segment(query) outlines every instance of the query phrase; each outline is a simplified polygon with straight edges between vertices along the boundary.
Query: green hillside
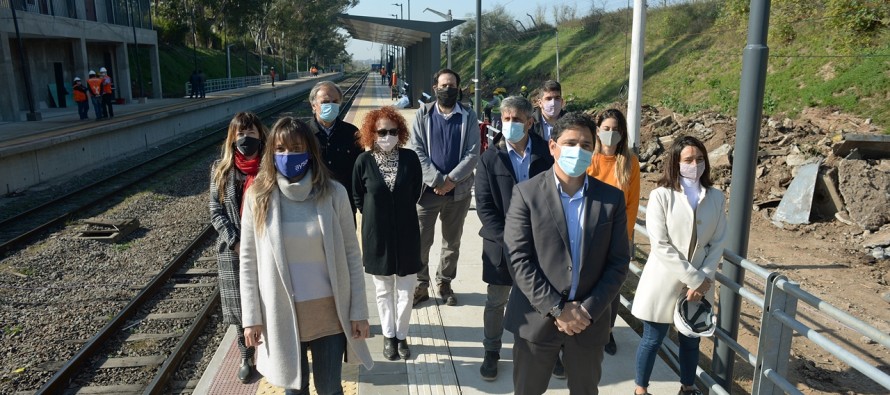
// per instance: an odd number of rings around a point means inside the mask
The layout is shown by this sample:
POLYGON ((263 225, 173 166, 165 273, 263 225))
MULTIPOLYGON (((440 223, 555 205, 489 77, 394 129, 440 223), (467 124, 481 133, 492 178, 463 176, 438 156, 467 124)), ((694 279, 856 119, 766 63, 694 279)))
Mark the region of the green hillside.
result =
MULTIPOLYGON (((793 0, 775 1, 770 24, 770 55, 763 114, 784 113, 793 118, 805 107, 829 107, 873 120, 878 125, 887 127, 890 122, 890 20, 878 19, 878 26, 867 33, 867 39, 852 40, 828 18, 816 11, 804 9, 777 9, 775 4, 797 3, 793 0)), ((742 51, 746 43, 747 16, 730 14, 717 2, 702 2, 648 10, 647 19, 643 97, 643 104, 662 105, 683 113, 706 109, 716 110, 732 115, 736 112, 741 71, 742 51)), ((630 15, 628 9, 584 18, 559 25, 560 77, 564 96, 572 99, 571 108, 583 109, 625 100, 630 40, 630 15)), ((526 85, 532 90, 544 80, 556 77, 556 36, 553 30, 530 37, 492 44, 483 53, 483 90, 503 85, 510 92, 518 92, 519 86, 526 85)), ((455 53, 452 64, 468 81, 473 74, 474 54, 471 47, 455 53)))

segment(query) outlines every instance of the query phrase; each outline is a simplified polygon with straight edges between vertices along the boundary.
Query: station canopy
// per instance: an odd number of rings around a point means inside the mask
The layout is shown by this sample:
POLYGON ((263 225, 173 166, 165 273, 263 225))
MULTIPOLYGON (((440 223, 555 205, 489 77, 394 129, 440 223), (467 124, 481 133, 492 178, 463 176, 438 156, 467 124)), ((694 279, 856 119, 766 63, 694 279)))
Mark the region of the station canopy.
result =
POLYGON ((407 48, 420 43, 425 39, 431 39, 452 28, 463 24, 465 20, 458 20, 434 22, 361 16, 345 14, 338 14, 337 18, 342 24, 344 29, 353 37, 351 38, 407 48))

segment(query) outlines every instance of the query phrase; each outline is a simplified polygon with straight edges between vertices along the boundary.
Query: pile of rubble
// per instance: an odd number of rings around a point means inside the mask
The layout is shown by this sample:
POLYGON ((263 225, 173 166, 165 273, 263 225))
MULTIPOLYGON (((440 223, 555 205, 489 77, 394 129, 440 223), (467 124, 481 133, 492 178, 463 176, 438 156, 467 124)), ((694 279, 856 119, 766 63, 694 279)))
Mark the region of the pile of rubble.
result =
MULTIPOLYGON (((768 210, 775 226, 837 221, 862 228, 867 240, 867 252, 879 259, 890 259, 890 137, 868 119, 864 120, 821 109, 806 109, 797 120, 766 118, 762 121, 754 197, 754 210, 768 210)), ((686 117, 662 108, 644 107, 642 113, 640 159, 642 172, 660 172, 663 164, 663 154, 675 138, 682 135, 691 135, 703 141, 709 152, 713 180, 718 188, 728 192, 731 176, 737 119, 713 112, 700 112, 686 117)))

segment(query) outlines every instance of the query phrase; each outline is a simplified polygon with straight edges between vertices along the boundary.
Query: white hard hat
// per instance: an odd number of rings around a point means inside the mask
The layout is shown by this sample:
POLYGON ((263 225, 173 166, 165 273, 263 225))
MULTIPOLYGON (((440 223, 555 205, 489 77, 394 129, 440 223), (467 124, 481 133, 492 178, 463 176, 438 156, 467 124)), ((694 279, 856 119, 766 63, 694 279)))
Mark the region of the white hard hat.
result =
POLYGON ((106 73, 107 71, 108 70, 104 67, 101 67, 99 71, 101 73, 106 73))
POLYGON ((97 74, 96 73, 94 70, 90 70, 88 74, 93 75, 97 74))
POLYGON ((75 77, 74 80, 76 82, 80 81, 82 80, 78 77, 75 77))
POLYGON ((685 336, 693 338, 702 337, 709 337, 714 334, 716 327, 716 317, 713 312, 711 304, 705 299, 698 301, 687 301, 686 293, 682 292, 677 301, 674 311, 674 323, 678 331, 685 336))

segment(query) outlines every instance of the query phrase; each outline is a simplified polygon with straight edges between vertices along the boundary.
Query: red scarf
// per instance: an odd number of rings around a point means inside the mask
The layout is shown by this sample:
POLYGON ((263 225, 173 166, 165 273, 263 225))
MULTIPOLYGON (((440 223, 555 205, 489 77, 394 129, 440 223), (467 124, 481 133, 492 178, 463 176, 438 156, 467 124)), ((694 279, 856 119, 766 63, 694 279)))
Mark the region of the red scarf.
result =
POLYGON ((247 176, 243 187, 242 196, 239 213, 243 213, 243 200, 247 194, 247 190, 252 184, 259 170, 260 162, 260 155, 256 155, 255 158, 248 160, 239 151, 235 150, 235 166, 247 176))

